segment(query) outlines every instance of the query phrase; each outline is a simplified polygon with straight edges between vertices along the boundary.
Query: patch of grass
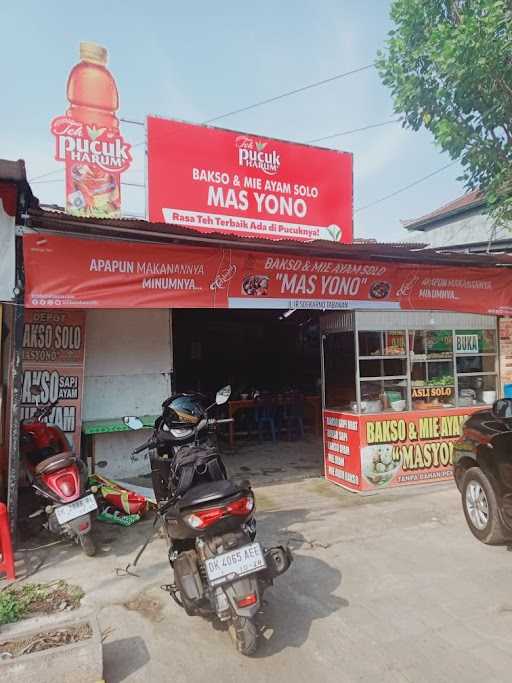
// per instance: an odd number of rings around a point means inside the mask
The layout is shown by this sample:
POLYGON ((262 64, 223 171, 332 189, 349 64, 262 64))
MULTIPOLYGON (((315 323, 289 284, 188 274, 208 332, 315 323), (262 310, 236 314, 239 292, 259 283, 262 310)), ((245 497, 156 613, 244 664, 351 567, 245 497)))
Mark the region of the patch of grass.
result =
POLYGON ((65 581, 62 580, 46 584, 30 583, 18 586, 9 587, 0 592, 0 625, 15 622, 37 613, 48 614, 66 609, 74 609, 78 607, 84 594, 80 587, 69 584, 65 581))
POLYGON ((22 609, 19 599, 9 591, 0 592, 0 625, 2 625, 18 621, 21 617, 22 609))

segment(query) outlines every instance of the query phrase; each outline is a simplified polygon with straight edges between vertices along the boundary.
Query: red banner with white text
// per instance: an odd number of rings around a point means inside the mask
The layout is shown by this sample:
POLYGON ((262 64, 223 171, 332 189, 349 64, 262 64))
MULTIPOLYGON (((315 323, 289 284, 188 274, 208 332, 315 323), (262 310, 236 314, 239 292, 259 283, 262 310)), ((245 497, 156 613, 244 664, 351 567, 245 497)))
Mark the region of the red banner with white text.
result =
POLYGON ((362 415, 329 410, 324 410, 324 451, 325 475, 328 480, 350 490, 362 491, 389 487, 436 483, 453 479, 453 462, 454 444, 460 437, 463 423, 469 415, 483 406, 465 408, 430 410, 418 410, 411 412, 390 412, 362 415))
POLYGON ((512 273, 503 268, 449 267, 330 259, 204 247, 105 241, 36 234, 24 236, 24 253, 26 277, 26 307, 34 308, 255 308, 344 310, 349 309, 414 310, 442 310, 503 315, 512 314, 512 273))
POLYGON ((76 454, 80 454, 81 436, 81 421, 85 354, 85 312, 76 310, 42 311, 31 310, 25 313, 22 356, 23 364, 23 379, 21 416, 27 419, 32 417, 38 406, 46 406, 51 403, 56 403, 46 421, 60 427, 68 438, 76 454), (37 398, 31 391, 34 386, 39 387, 40 393, 37 398))
POLYGON ((306 242, 319 239, 347 243, 352 242, 353 204, 352 154, 344 152, 207 126, 148 116, 148 183, 149 217, 151 221, 181 225, 206 233, 221 233, 278 240, 285 239, 306 242))

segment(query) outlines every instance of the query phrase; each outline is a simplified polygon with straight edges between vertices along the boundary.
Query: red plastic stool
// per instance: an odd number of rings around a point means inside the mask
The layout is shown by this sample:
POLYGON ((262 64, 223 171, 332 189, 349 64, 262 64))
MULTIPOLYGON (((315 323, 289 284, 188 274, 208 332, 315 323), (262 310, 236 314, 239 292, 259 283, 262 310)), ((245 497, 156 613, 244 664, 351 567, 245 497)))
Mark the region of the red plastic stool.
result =
POLYGON ((11 540, 9 522, 6 505, 0 502, 0 573, 5 572, 8 579, 15 579, 14 559, 11 540))

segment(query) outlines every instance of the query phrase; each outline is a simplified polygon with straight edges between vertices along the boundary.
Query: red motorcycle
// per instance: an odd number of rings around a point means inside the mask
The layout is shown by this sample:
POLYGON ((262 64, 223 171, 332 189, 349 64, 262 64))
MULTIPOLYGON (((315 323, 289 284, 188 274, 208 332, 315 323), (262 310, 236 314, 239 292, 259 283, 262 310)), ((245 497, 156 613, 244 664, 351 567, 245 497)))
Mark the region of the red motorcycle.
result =
POLYGON ((86 555, 93 556, 96 552, 95 544, 91 534, 91 512, 97 509, 94 486, 90 491, 86 490, 88 477, 86 464, 74 454, 64 433, 58 426, 48 424, 47 420, 58 400, 43 407, 38 407, 39 387, 34 387, 31 392, 36 398, 37 409, 32 417, 21 421, 20 428, 20 453, 26 465, 27 474, 31 485, 37 496, 42 497, 47 503, 44 507, 32 515, 46 514, 47 518, 45 525, 55 535, 64 535, 80 544, 86 555))

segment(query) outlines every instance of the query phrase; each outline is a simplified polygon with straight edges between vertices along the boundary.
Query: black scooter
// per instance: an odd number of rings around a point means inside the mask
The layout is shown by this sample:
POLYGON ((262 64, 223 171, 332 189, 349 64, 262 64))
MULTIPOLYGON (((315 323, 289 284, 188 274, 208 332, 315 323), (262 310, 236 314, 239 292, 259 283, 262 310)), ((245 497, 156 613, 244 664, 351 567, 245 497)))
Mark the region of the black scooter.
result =
POLYGON ((465 422, 462 428, 462 435, 455 445, 453 463, 455 483, 461 493, 463 510, 470 530, 477 539, 486 544, 493 545, 510 545, 512 541, 512 399, 497 400, 491 408, 473 413, 465 422))
MULTIPOLYGON (((199 433, 205 426, 203 419, 195 428, 195 441, 188 446, 174 447, 172 443, 172 433, 163 429, 163 422, 159 417, 151 438, 135 450, 134 454, 149 450, 158 504, 157 514, 166 531, 169 544, 169 559, 174 575, 174 583, 163 587, 189 616, 200 615, 226 624, 239 652, 245 655, 254 655, 258 645, 258 633, 255 621, 256 614, 260 611, 263 593, 276 577, 286 572, 292 561, 290 549, 280 546, 264 549, 255 539, 255 496, 248 481, 237 484, 226 478, 225 469, 217 450, 210 441, 200 442, 199 433), (171 450, 172 458, 162 458, 157 453, 171 450)), ((227 402, 231 391, 229 386, 217 392, 216 401, 204 414, 209 430, 214 430, 217 424, 231 421, 208 418, 208 411, 213 407, 227 402)), ((144 426, 138 418, 126 417, 125 422, 131 429, 139 429, 144 426)))

